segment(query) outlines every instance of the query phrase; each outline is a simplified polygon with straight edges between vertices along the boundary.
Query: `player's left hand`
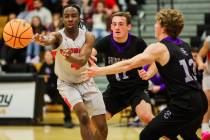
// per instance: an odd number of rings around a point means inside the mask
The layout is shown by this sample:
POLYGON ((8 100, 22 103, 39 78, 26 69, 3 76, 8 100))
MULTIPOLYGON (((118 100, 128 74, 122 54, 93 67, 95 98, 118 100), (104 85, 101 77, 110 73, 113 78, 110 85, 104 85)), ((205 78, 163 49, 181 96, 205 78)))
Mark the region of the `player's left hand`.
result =
POLYGON ((142 78, 144 80, 148 80, 149 78, 148 74, 146 73, 148 72, 143 69, 140 70, 138 70, 138 73, 141 79, 142 78))
POLYGON ((89 61, 89 66, 91 67, 87 68, 87 72, 86 70, 83 74, 87 74, 88 77, 94 77, 98 75, 100 71, 100 67, 97 66, 94 61, 89 61))

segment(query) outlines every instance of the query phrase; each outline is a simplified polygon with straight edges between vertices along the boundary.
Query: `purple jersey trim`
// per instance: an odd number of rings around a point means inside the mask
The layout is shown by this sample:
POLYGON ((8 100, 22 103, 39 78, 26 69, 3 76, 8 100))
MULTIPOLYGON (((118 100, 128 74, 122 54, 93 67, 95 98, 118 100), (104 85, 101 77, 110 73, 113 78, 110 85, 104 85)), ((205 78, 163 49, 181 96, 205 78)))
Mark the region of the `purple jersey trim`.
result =
POLYGON ((166 40, 173 43, 177 45, 180 45, 184 43, 183 40, 182 40, 178 38, 167 37, 162 40, 166 40))
POLYGON ((119 53, 125 52, 124 51, 129 45, 130 47, 131 40, 131 36, 132 35, 128 34, 128 38, 126 42, 125 41, 125 45, 121 46, 123 45, 119 45, 115 40, 114 41, 113 34, 111 34, 111 41, 112 45, 116 48, 119 53))

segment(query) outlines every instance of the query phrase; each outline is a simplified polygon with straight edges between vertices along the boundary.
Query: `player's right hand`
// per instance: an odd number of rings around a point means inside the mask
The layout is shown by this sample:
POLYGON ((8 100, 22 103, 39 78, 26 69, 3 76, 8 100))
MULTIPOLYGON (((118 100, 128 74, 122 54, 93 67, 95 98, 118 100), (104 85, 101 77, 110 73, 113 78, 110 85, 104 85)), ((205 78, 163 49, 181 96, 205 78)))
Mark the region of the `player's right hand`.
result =
POLYGON ((48 45, 48 40, 46 35, 42 34, 35 34, 34 37, 34 41, 39 44, 44 46, 48 45))

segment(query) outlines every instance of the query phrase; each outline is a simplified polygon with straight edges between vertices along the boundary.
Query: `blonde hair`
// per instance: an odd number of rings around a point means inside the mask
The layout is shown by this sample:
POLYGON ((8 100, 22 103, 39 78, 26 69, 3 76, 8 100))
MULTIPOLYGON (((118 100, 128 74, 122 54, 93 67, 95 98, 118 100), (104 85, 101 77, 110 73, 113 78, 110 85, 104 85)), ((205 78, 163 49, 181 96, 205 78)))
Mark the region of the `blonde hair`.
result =
POLYGON ((161 26, 165 28, 165 31, 170 37, 175 38, 181 33, 184 26, 184 19, 182 13, 174 9, 161 9, 156 15, 156 21, 158 21, 159 22, 161 26))

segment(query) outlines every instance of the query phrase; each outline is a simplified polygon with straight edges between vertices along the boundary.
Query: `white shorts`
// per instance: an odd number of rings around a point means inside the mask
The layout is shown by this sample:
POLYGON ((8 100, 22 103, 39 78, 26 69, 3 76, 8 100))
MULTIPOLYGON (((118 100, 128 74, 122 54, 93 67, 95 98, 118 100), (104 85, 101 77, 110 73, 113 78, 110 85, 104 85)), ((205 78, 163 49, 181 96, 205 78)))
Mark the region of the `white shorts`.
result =
POLYGON ((96 85, 93 79, 88 80, 84 82, 77 84, 69 83, 62 81, 58 79, 57 86, 59 92, 65 101, 70 107, 72 110, 74 106, 74 105, 80 102, 83 102, 86 106, 90 116, 100 115, 101 114, 105 114, 106 112, 102 94, 96 86, 96 85))
POLYGON ((203 74, 203 78, 202 83, 203 89, 204 91, 209 90, 210 90, 210 75, 208 74, 203 74))

